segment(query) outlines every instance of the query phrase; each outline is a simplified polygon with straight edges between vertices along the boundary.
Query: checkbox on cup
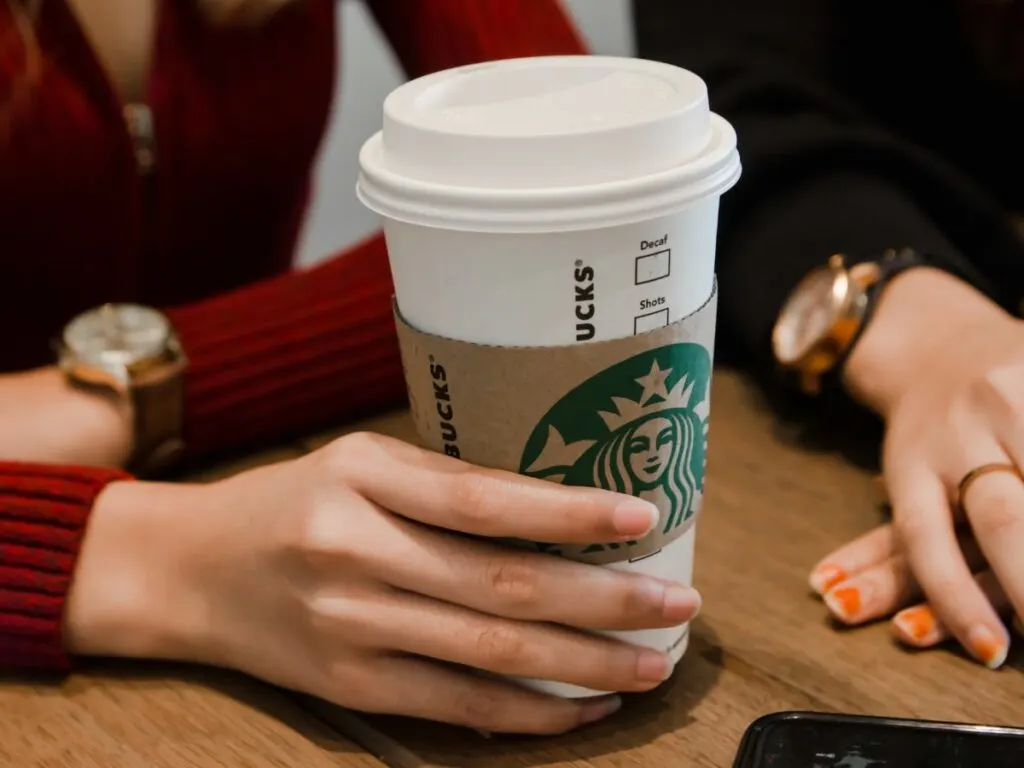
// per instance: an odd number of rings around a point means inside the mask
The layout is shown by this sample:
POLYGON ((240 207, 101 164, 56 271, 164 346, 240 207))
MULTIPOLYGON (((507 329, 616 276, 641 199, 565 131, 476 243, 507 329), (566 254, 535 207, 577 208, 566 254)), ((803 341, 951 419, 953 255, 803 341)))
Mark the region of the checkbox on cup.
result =
POLYGON ((636 258, 635 273, 635 281, 638 286, 664 279, 671 275, 671 249, 666 249, 654 253, 642 255, 636 258))
POLYGON ((669 309, 664 309, 638 316, 634 320, 634 335, 643 334, 656 329, 669 325, 669 309))

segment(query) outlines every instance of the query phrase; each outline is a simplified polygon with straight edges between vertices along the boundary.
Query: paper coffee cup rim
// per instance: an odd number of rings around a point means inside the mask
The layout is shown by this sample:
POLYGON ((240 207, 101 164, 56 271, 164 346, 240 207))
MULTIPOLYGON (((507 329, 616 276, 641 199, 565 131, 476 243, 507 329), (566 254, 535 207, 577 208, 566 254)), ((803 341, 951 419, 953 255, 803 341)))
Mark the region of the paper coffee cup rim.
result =
POLYGON ((369 138, 360 151, 361 170, 356 191, 360 202, 387 219, 433 228, 493 233, 536 234, 626 225, 673 213, 709 197, 722 195, 736 184, 742 172, 735 130, 722 116, 710 113, 711 140, 698 157, 669 169, 622 180, 587 185, 532 189, 516 188, 504 189, 447 185, 399 176, 384 165, 382 131, 369 138))

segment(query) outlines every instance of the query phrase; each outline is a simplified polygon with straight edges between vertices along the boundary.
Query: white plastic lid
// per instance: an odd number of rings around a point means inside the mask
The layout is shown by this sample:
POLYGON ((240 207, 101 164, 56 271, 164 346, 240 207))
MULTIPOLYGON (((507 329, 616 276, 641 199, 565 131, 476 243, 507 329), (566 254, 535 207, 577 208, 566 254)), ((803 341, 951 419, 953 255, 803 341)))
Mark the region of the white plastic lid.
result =
POLYGON ((514 59, 453 69, 420 78, 397 88, 385 99, 383 130, 364 144, 360 156, 362 171, 356 191, 364 204, 381 215, 410 223, 459 230, 507 232, 548 232, 616 225, 660 216, 707 196, 723 194, 741 174, 735 133, 726 121, 710 112, 705 83, 693 73, 668 65, 639 59, 586 56, 514 59))

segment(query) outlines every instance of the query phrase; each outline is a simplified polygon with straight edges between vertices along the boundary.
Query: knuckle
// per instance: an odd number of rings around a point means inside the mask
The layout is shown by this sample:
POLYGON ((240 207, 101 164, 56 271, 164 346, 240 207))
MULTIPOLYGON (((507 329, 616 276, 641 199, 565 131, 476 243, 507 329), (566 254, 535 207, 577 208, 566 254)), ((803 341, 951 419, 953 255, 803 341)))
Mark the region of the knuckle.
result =
POLYGON ((476 686, 467 689, 456 695, 453 706, 456 719, 466 725, 489 729, 494 729, 501 724, 504 704, 500 696, 496 691, 486 687, 476 686))
POLYGON ((317 637, 327 636, 336 637, 353 637, 371 630, 370 612, 347 596, 328 589, 314 589, 309 592, 302 601, 305 624, 317 637))
POLYGON ((898 510, 899 514, 894 515, 893 525, 898 538, 905 544, 911 544, 926 534, 930 524, 929 516, 926 511, 914 507, 898 510))
POLYGON ((305 504, 292 509, 286 520, 282 522, 281 548, 286 555, 303 560, 317 548, 317 542, 325 534, 322 530, 323 526, 315 504, 305 504))
POLYGON ((619 601, 610 602, 611 605, 619 605, 618 615, 623 623, 631 623, 639 618, 648 618, 654 613, 660 617, 663 606, 653 602, 650 591, 643 588, 641 579, 633 579, 619 586, 619 601))
POLYGON ((500 484, 486 474, 476 471, 468 471, 452 476, 448 497, 448 505, 456 521, 477 529, 489 529, 494 517, 493 511, 495 507, 494 501, 501 493, 500 484))
POLYGON ((338 528, 331 516, 323 513, 319 509, 314 507, 301 516, 301 521, 299 525, 299 545, 302 550, 310 554, 332 552, 337 546, 341 538, 338 528))
POLYGON ((344 479, 352 474, 355 468, 364 464, 368 456, 372 456, 381 449, 382 436, 363 431, 359 431, 344 436, 335 440, 322 448, 315 454, 319 462, 319 466, 325 473, 328 478, 344 479))
POLYGON ((333 510, 314 506, 301 515, 296 527, 292 549, 303 560, 309 563, 318 563, 328 559, 335 568, 359 558, 358 537, 352 536, 350 521, 343 515, 335 514, 333 510))
POLYGON ((1017 393, 1019 389, 1020 371, 1019 365, 999 365, 991 368, 973 381, 970 390, 972 398, 980 404, 997 406, 1002 410, 1009 410, 1020 414, 1023 405, 1017 393))
POLYGON ((504 605, 521 608, 533 606, 538 602, 540 590, 540 575, 537 563, 527 555, 511 554, 501 554, 490 559, 485 570, 486 584, 493 595, 504 605))
POLYGON ((332 629, 335 624, 335 607, 332 600, 319 590, 314 590, 302 597, 301 606, 305 626, 309 628, 314 634, 321 634, 332 629))
POLYGON ((525 656, 525 641, 520 631, 506 623, 495 623, 487 626, 480 631, 476 641, 476 653, 482 667, 497 672, 511 671, 520 666, 525 656))

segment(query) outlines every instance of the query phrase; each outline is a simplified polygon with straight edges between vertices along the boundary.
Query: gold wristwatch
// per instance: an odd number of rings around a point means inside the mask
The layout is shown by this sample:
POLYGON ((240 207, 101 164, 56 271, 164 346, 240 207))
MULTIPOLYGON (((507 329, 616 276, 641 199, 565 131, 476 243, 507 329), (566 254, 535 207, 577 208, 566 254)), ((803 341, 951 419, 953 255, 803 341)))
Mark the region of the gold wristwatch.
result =
POLYGON ((167 468, 180 456, 184 448, 183 437, 184 373, 187 362, 171 322, 158 310, 135 304, 107 304, 77 316, 65 328, 58 344, 60 366, 72 385, 112 398, 132 426, 133 450, 126 468, 139 476, 146 476, 167 468))
POLYGON ((796 374, 801 389, 808 394, 821 393, 825 378, 836 374, 869 322, 872 311, 884 287, 899 273, 913 267, 927 264, 927 260, 913 249, 887 250, 881 258, 848 265, 846 257, 841 254, 831 256, 827 264, 814 270, 798 283, 785 302, 773 329, 772 342, 775 358, 783 369, 796 374))

